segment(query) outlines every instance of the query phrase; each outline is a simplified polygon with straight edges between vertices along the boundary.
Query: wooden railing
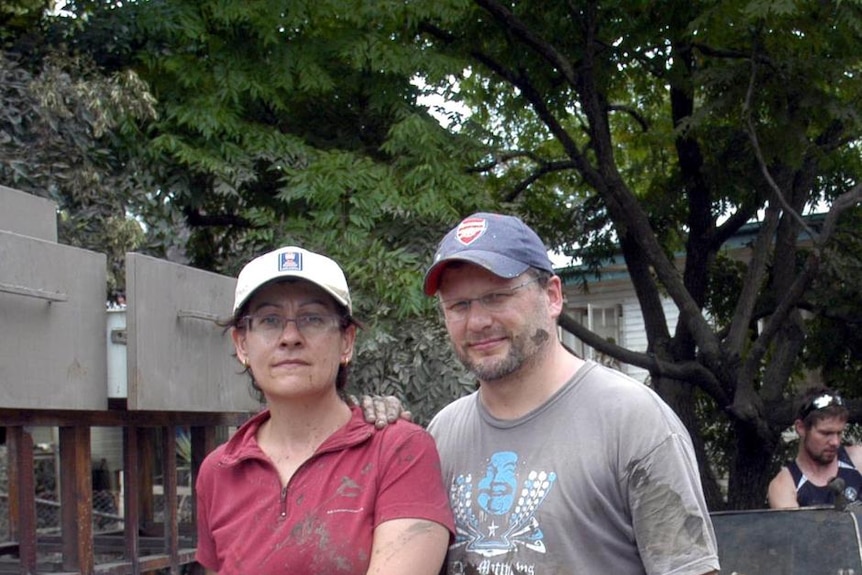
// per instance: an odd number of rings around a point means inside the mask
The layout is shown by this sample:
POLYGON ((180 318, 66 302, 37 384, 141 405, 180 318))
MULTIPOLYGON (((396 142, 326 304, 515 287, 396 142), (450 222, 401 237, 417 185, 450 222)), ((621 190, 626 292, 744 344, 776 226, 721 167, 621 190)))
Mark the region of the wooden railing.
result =
POLYGON ((0 544, 0 574, 13 573, 32 575, 43 573, 125 575, 157 572, 175 574, 204 572, 194 561, 195 539, 194 523, 181 523, 178 515, 176 434, 178 427, 188 427, 191 435, 191 466, 193 479, 204 456, 225 438, 228 427, 241 424, 249 414, 127 411, 123 409, 96 411, 21 410, 0 408, 0 428, 4 428, 8 459, 8 484, 5 491, 8 495, 9 540, 0 544), (118 427, 123 429, 123 494, 122 501, 123 529, 114 533, 94 534, 91 447, 92 427, 118 427), (37 528, 34 443, 28 428, 45 426, 58 428, 59 446, 58 484, 60 504, 60 533, 39 533, 37 528), (161 475, 165 505, 161 519, 157 521, 154 502, 154 478, 161 475), (100 563, 96 559, 107 555, 120 558, 100 563), (43 557, 59 555, 60 560, 47 560, 43 557))

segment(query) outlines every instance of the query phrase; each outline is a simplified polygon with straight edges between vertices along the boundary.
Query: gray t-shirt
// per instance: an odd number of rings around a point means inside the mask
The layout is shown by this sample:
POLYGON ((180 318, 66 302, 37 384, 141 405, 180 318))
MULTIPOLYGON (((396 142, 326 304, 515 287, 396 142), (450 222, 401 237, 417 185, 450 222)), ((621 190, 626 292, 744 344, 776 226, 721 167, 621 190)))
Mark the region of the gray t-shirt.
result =
POLYGON ((451 403, 436 416, 427 428, 436 439, 456 521, 456 539, 448 552, 448 574, 518 575, 697 575, 719 569, 715 537, 703 495, 690 437, 672 410, 648 387, 616 371, 588 361, 565 386, 539 408, 517 420, 498 420, 489 414, 475 393, 451 403))

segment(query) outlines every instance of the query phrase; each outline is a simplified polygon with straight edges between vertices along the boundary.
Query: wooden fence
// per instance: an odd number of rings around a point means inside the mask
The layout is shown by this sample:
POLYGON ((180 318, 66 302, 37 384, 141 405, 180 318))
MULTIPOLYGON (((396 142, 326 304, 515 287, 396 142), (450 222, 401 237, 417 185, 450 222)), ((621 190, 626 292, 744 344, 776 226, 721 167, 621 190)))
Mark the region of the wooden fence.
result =
POLYGON ((232 346, 218 320, 230 311, 235 279, 134 253, 126 254, 126 304, 120 317, 106 303, 106 256, 57 243, 55 203, 0 186, 0 379, 0 439, 7 445, 7 482, 0 489, 7 497, 8 537, 0 542, 0 572, 33 575, 39 573, 93 574, 192 573, 199 569, 194 562, 194 508, 187 520, 177 515, 177 430, 182 428, 190 434, 192 479, 205 454, 226 437, 228 427, 238 425, 260 407, 248 392, 248 383, 231 354, 232 346), (104 427, 122 431, 122 501, 118 502, 123 528, 115 532, 94 532, 93 462, 105 456, 94 452, 94 429, 104 427), (37 527, 34 431, 47 427, 54 430, 57 467, 56 496, 59 502, 59 529, 48 532, 37 527), (156 513, 156 497, 164 497, 163 511, 156 513))

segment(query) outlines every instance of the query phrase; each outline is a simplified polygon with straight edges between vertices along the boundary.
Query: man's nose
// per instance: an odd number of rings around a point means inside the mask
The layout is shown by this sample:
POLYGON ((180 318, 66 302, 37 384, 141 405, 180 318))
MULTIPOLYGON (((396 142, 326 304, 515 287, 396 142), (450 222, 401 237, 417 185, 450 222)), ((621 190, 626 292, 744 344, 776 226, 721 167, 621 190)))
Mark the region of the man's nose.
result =
POLYGON ((491 323, 491 313, 477 301, 473 301, 467 311, 465 321, 468 325, 468 329, 475 330, 484 328, 491 323))

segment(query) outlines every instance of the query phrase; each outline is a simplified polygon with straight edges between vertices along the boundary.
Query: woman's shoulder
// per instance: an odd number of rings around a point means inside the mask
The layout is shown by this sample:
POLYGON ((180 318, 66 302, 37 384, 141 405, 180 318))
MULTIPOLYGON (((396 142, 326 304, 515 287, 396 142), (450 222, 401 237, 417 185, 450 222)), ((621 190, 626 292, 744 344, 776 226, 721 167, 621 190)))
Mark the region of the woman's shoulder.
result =
POLYGON ((430 436, 425 428, 413 422, 401 419, 399 419, 394 422, 388 424, 382 429, 375 429, 377 434, 388 440, 393 440, 401 438, 409 438, 415 436, 430 436))
POLYGON ((433 438, 426 429, 415 423, 404 420, 398 420, 380 429, 374 428, 374 434, 372 441, 377 444, 380 451, 392 454, 412 451, 418 454, 432 451, 436 454, 436 445, 433 438))
POLYGON ((197 483, 199 487, 203 483, 211 481, 214 474, 217 474, 220 467, 220 462, 224 461, 226 446, 225 442, 217 446, 204 457, 197 474, 197 483))
POLYGON ((399 419, 379 429, 372 423, 366 421, 361 408, 355 406, 351 408, 353 413, 351 421, 347 430, 348 434, 357 439, 367 438, 370 434, 371 441, 378 443, 391 443, 415 437, 429 436, 426 430, 418 424, 403 419, 399 419))

